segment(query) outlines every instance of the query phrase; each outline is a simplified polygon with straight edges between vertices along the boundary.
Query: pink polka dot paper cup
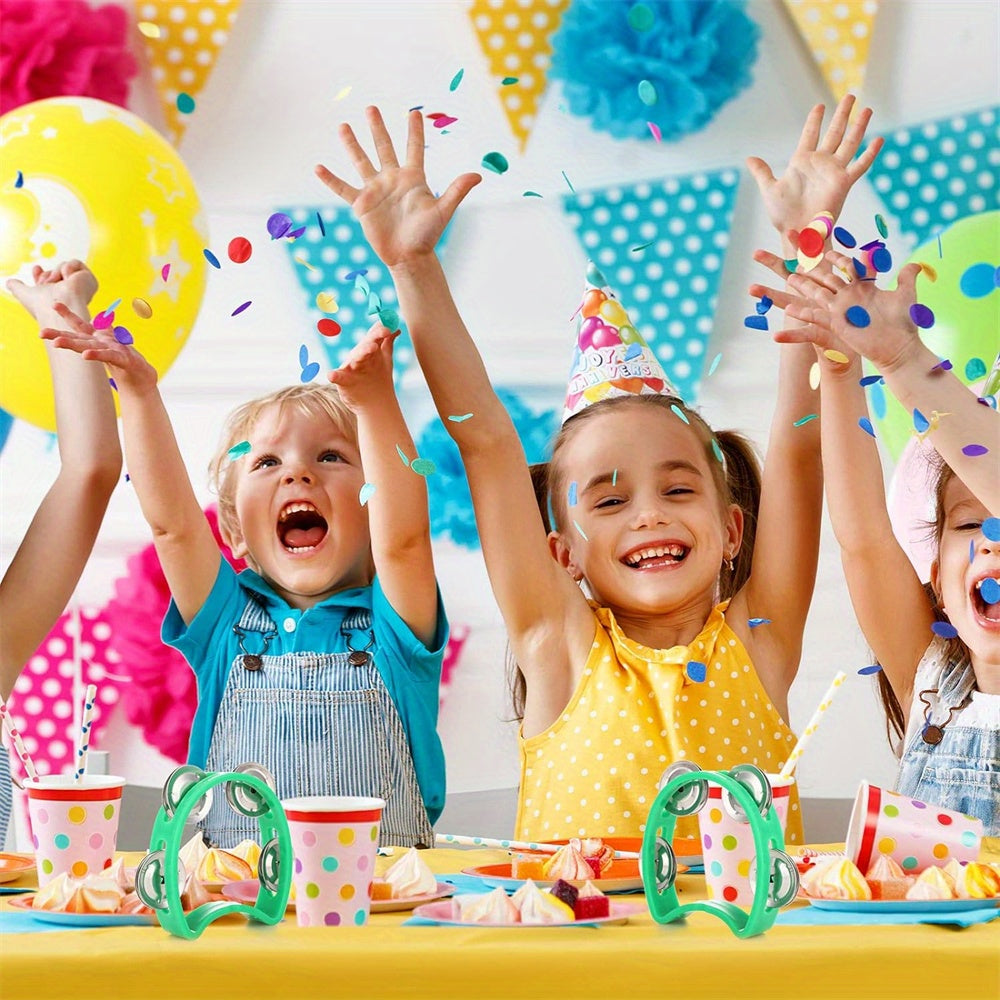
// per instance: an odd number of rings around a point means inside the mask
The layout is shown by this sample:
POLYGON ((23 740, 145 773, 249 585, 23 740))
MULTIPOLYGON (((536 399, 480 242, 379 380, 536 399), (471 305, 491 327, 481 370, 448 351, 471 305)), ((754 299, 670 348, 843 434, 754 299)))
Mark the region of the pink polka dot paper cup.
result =
POLYGON ((75 877, 99 873, 112 864, 116 847, 121 802, 125 779, 117 776, 86 774, 77 783, 71 775, 41 776, 38 781, 25 782, 33 844, 35 849, 39 886, 43 886, 63 872, 75 877))
POLYGON ((943 866, 953 857, 962 862, 977 861, 983 832, 983 825, 981 820, 882 789, 862 780, 855 800, 846 840, 846 854, 864 875, 880 855, 888 855, 900 865, 907 874, 915 874, 932 865, 943 866))
MULTIPOLYGON (((721 786, 709 782, 708 800, 698 815, 708 899, 727 901, 741 907, 750 908, 753 902, 750 879, 750 867, 756 855, 752 831, 749 823, 743 823, 731 816, 723 804, 721 786)), ((795 778, 783 778, 776 774, 766 775, 772 787, 772 801, 784 834, 786 826, 791 791, 795 778)))
POLYGON ((381 816, 386 801, 378 798, 323 796, 311 796, 283 800, 282 804, 289 825, 294 853, 293 882, 295 889, 298 926, 361 926, 367 923, 371 904, 371 892, 381 816))

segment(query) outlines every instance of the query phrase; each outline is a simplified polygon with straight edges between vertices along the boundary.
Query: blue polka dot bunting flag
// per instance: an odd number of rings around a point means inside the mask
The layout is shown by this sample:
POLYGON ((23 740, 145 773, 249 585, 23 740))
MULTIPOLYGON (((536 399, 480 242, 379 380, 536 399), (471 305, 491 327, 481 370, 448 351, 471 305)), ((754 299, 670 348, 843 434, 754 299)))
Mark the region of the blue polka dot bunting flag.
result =
MULTIPOLYGON (((282 239, 291 264, 305 296, 305 305, 315 331, 322 320, 326 329, 341 328, 338 336, 316 336, 329 368, 338 367, 379 316, 386 325, 399 320, 396 292, 387 269, 370 248, 357 221, 349 208, 304 206, 274 208, 272 216, 282 213, 292 221, 288 232, 302 231, 298 239, 282 239), (330 292, 338 305, 334 323, 317 303, 317 295, 330 292), (354 276, 362 271, 371 294, 361 288, 354 276), (379 313, 368 314, 374 305, 379 306, 379 313)), ((394 377, 397 384, 414 360, 412 345, 404 322, 399 322, 401 334, 394 344, 394 377)), ((439 251, 445 245, 448 235, 447 229, 438 244, 439 251)))
POLYGON ((871 182, 896 220, 898 228, 922 243, 958 219, 1000 208, 1000 187, 997 176, 1000 165, 1000 105, 976 111, 902 128, 885 137, 885 146, 868 173, 871 182))
POLYGON ((688 402, 696 398, 710 336, 739 177, 737 169, 723 169, 622 186, 617 185, 563 196, 564 206, 586 254, 600 268, 638 330, 659 359, 668 377, 688 402))

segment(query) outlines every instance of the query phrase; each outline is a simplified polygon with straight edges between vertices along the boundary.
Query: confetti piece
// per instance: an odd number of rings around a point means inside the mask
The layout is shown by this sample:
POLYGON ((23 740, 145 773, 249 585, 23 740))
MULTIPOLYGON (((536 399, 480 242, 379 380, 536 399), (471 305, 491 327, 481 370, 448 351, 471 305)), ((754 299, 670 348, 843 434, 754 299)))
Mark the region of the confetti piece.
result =
POLYGON ((322 237, 326 237, 326 232, 324 223, 321 215, 317 210, 316 217, 319 229, 322 237))
POLYGON ((914 409, 912 416, 914 427, 917 432, 922 434, 930 428, 930 422, 922 413, 919 409, 914 409))
POLYGON ((519 81, 519 77, 505 77, 501 82, 501 86, 510 86, 515 84, 519 81))
POLYGON ((137 297, 132 300, 131 306, 136 315, 143 319, 149 319, 152 315, 152 309, 148 302, 141 298, 137 297))
POLYGON ((437 115, 430 115, 427 117, 432 118, 432 123, 433 127, 442 130, 455 123, 459 120, 455 117, 443 114, 439 114, 437 115))
POLYGON ((243 456, 249 453, 252 449, 251 443, 245 440, 233 446, 227 452, 227 456, 230 461, 234 461, 243 456))
POLYGON ((116 326, 113 330, 113 334, 117 342, 123 345, 129 345, 134 343, 134 338, 128 329, 123 326, 116 326))
POLYGON ((339 306, 333 293, 327 292, 319 292, 316 297, 316 305, 319 310, 323 312, 332 314, 338 312, 339 306))
POLYGON ((649 30, 653 25, 655 21, 655 15, 653 10, 645 4, 639 3, 633 5, 629 10, 627 16, 627 22, 632 29, 640 32, 644 32, 649 30))
POLYGON ((644 105, 651 106, 657 103, 658 98, 655 86, 648 80, 643 79, 638 85, 638 96, 644 105))
POLYGON ((822 254, 825 242, 823 236, 813 228, 807 227, 801 231, 799 239, 799 250, 808 257, 813 258, 822 254))
POLYGON ((230 242, 228 246, 228 255, 230 260, 234 263, 241 264, 247 262, 250 258, 252 254, 252 245, 249 240, 243 237, 235 237, 230 242))
POLYGON ((858 675, 865 676, 876 674, 882 671, 881 665, 877 663, 861 668, 857 671, 858 675))
POLYGON ((398 454, 403 463, 408 467, 410 466, 410 461, 406 455, 401 448, 397 444, 396 449, 398 454))
POLYGON ((937 243, 939 254, 939 259, 943 259, 943 250, 941 237, 940 232, 937 236, 937 243))
POLYGON ((195 109, 195 100, 191 95, 185 92, 181 92, 177 94, 176 103, 177 110, 182 114, 191 114, 195 109))
POLYGON ((139 21, 136 26, 140 33, 149 38, 157 38, 161 37, 161 28, 156 24, 149 21, 139 21))
POLYGON ((299 350, 299 363, 302 370, 300 375, 300 379, 303 384, 307 383, 313 380, 319 372, 320 368, 319 364, 315 362, 309 362, 308 351, 307 345, 303 344, 299 350))
POLYGON ((273 213, 268 219, 266 225, 267 230, 272 239, 278 239, 286 235, 291 228, 292 224, 292 220, 286 213, 273 213))
POLYGON ((722 352, 716 354, 711 363, 708 370, 708 376, 712 376, 717 369, 722 357, 722 352))
POLYGON ((969 298, 981 298, 991 293, 996 288, 995 277, 995 265, 988 263, 976 263, 966 269, 960 277, 959 286, 962 293, 969 298))
POLYGON ((833 349, 826 349, 823 353, 828 359, 836 363, 843 364, 850 364, 850 358, 841 351, 833 349))
POLYGON ((713 437, 711 441, 714 456, 720 464, 725 465, 725 458, 717 440, 713 437))
POLYGON ((303 254, 295 254, 294 258, 296 262, 301 264, 311 271, 315 271, 318 269, 308 261, 303 254))
POLYGON ((685 673, 689 680, 695 683, 703 683, 707 676, 707 667, 705 663, 691 660, 687 663, 685 669, 685 673))
POLYGON ((107 307, 105 311, 109 313, 113 313, 121 303, 122 299, 119 297, 107 307))
POLYGON ((662 141, 662 133, 660 127, 655 122, 647 121, 647 125, 655 141, 658 143, 662 141))
POLYGON ((1000 603, 1000 583, 997 579, 988 578, 983 580, 980 589, 980 594, 982 598, 986 603, 991 605, 1000 603))
POLYGON ((887 403, 885 393, 882 384, 876 383, 870 387, 870 402, 875 415, 879 419, 884 419, 887 411, 887 403))
POLYGON ((681 408, 676 404, 671 404, 671 409, 673 413, 677 416, 686 424, 691 424, 687 416, 681 408))
POLYGON ((108 382, 112 389, 116 392, 118 391, 117 385, 114 379, 109 377, 108 382))
POLYGON ((575 189, 569 179, 564 170, 561 172, 563 177, 571 192, 575 193, 575 189))
POLYGON ((951 623, 942 621, 935 621, 931 627, 932 632, 942 638, 947 639, 957 638, 958 634, 957 629, 951 623))
POLYGON ((867 268, 864 263, 853 257, 852 262, 856 273, 859 278, 864 279, 867 273, 867 268))
POLYGON ((573 519, 573 524, 576 529, 581 536, 585 541, 589 541, 588 537, 578 523, 573 519))
POLYGON ((460 84, 464 75, 464 68, 457 72, 450 82, 449 87, 449 91, 455 91, 460 84))
POLYGON ((969 359, 965 366, 965 376, 967 380, 972 381, 981 378, 987 374, 987 368, 983 360, 977 357, 969 359))
POLYGON ((969 562, 970 566, 974 561, 975 555, 975 541, 970 539, 969 548, 969 562))
POLYGON ((925 305, 919 303, 915 303, 909 307, 909 315, 913 323, 918 327, 922 329, 928 329, 934 325, 935 319, 933 311, 925 305))
POLYGON ((411 470, 415 473, 423 477, 430 476, 436 472, 436 465, 432 460, 424 458, 415 458, 410 465, 411 470))
POLYGON ((252 303, 252 300, 247 300, 238 306, 231 314, 232 318, 240 314, 248 309, 252 303))
POLYGON ((370 498, 375 493, 376 489, 374 484, 366 482, 364 483, 359 492, 359 501, 361 506, 365 506, 370 498))
POLYGON ((629 345, 623 359, 625 361, 630 361, 640 357, 643 355, 643 348, 638 344, 634 343, 629 345))
POLYGON ((793 273, 797 270, 798 264, 798 259, 785 259, 784 264, 785 268, 788 273, 793 273))
POLYGON ((793 426, 798 427, 802 426, 818 418, 818 414, 809 414, 801 418, 800 418, 794 422, 793 426))
POLYGON ((883 239, 888 237, 888 228, 882 214, 876 214, 874 218, 876 227, 880 235, 883 239))
POLYGON ((946 358, 938 362, 930 371, 940 370, 945 371, 952 370, 953 366, 951 360, 946 358))
POLYGON ((449 415, 447 419, 451 422, 459 423, 470 419, 473 415, 471 412, 466 414, 458 415, 449 415))
POLYGON ((755 306, 756 312, 760 315, 764 315, 769 311, 773 304, 773 300, 766 295, 761 297, 760 301, 755 306))
POLYGON ((859 427, 872 437, 876 437, 872 423, 868 417, 861 417, 858 422, 859 427))
POLYGON ((846 229, 838 226, 833 231, 833 235, 842 246, 851 249, 857 246, 856 238, 846 229))
POLYGON ((870 258, 871 264, 875 271, 879 273, 888 273, 892 268, 892 258, 890 252, 884 247, 879 247, 873 251, 870 258))
POLYGON ((644 250, 651 246, 657 241, 652 240, 648 242, 631 248, 631 252, 636 253, 644 250))
POLYGON ((111 328, 114 322, 114 312, 103 311, 95 315, 92 324, 95 330, 102 330, 111 328))
POLYGON ((864 387, 884 382, 882 375, 874 374, 872 375, 864 376, 859 380, 859 384, 864 387))
POLYGON ((963 447, 962 450, 963 454, 969 457, 979 457, 988 454, 989 450, 987 447, 980 444, 970 444, 963 447))
POLYGON ((348 280, 353 276, 355 289, 360 289, 367 297, 370 287, 365 277, 367 273, 367 269, 351 272, 344 280, 348 280))
POLYGON ((821 379, 821 370, 818 362, 813 362, 810 367, 808 377, 809 386, 812 390, 816 390, 819 387, 821 379))
POLYGON ((996 542, 1000 540, 1000 518, 996 517, 989 517, 983 521, 981 528, 983 534, 988 540, 996 542))
POLYGON ((22 171, 18 170, 16 176, 14 184, 15 188, 23 188, 24 179, 22 171))
POLYGON ((306 228, 304 225, 291 231, 287 235, 288 240, 294 240, 302 236, 305 232, 306 228))
POLYGON ((568 503, 571 507, 576 505, 578 501, 578 489, 577 482, 575 480, 569 484, 568 491, 568 503))
POLYGON ((385 307, 378 311, 378 317, 381 324, 387 329, 391 331, 395 331, 400 329, 400 317, 398 311, 390 307, 385 307))
POLYGON ((532 191, 524 191, 522 197, 536 197, 540 198, 544 196, 536 192, 532 191))
POLYGON ((218 259, 210 250, 206 248, 203 251, 204 256, 208 263, 217 269, 221 269, 221 265, 218 259))
POLYGON ((616 486, 618 472, 617 468, 616 468, 613 473, 612 484, 613 487, 616 486))
POLYGON ((937 271, 930 265, 920 261, 919 266, 922 273, 926 274, 927 277, 932 283, 937 281, 937 271))
POLYGON ((377 293, 369 291, 368 294, 368 316, 377 315, 382 308, 382 303, 381 298, 377 293))
POLYGON ((853 305, 846 310, 845 317, 849 323, 858 328, 864 328, 869 326, 871 321, 869 313, 861 305, 853 305))
POLYGON ((507 160, 501 153, 493 151, 486 154, 482 159, 481 164, 483 168, 500 175, 508 171, 509 165, 507 160))
POLYGON ((166 282, 169 276, 171 265, 168 263, 163 266, 161 270, 161 277, 164 282, 166 282))
POLYGON ((317 329, 320 334, 327 337, 332 337, 337 335, 341 332, 342 328, 338 323, 333 320, 324 317, 317 322, 317 329))
POLYGON ((339 101, 343 99, 348 96, 352 89, 352 85, 349 85, 344 87, 338 92, 334 98, 335 101, 339 101))
POLYGON ((750 618, 748 621, 748 626, 752 629, 765 624, 771 624, 772 620, 765 618, 750 618))
POLYGON ((769 329, 768 319, 762 315, 753 315, 751 316, 747 316, 744 320, 745 327, 753 329, 763 330, 765 331, 769 329))

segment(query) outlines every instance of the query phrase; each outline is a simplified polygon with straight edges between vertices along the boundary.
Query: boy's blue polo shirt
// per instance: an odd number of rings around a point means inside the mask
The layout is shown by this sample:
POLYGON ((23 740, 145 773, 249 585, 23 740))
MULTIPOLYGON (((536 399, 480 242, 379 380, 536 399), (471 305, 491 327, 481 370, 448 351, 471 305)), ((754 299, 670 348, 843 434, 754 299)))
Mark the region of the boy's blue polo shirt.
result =
POLYGON ((186 627, 172 600, 162 627, 162 640, 182 652, 196 675, 199 697, 189 743, 189 762, 205 768, 212 734, 233 659, 242 652, 232 626, 238 623, 251 592, 260 597, 278 630, 268 649, 269 656, 300 652, 349 652, 340 628, 347 612, 361 607, 370 610, 378 655, 375 663, 399 714, 409 742, 421 794, 432 825, 443 810, 445 794, 445 769, 443 749, 436 730, 442 660, 448 637, 448 624, 439 591, 436 630, 430 649, 426 648, 389 604, 376 577, 371 586, 344 590, 304 611, 289 606, 256 572, 247 569, 238 574, 220 555, 220 568, 211 592, 192 622, 186 627))

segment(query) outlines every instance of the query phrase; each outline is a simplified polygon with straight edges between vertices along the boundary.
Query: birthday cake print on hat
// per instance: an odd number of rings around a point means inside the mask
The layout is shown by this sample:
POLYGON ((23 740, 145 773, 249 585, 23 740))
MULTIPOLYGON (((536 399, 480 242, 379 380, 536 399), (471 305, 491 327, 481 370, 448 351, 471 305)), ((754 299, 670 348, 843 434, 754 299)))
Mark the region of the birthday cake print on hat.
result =
POLYGON ((679 392, 668 379, 657 357, 633 324, 626 310, 612 293, 604 276, 592 262, 588 262, 584 295, 579 311, 579 321, 563 416, 563 422, 600 400, 620 396, 651 394, 680 397, 679 392))

